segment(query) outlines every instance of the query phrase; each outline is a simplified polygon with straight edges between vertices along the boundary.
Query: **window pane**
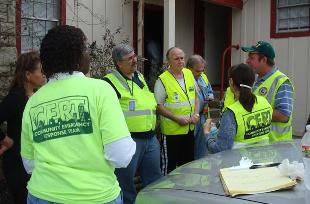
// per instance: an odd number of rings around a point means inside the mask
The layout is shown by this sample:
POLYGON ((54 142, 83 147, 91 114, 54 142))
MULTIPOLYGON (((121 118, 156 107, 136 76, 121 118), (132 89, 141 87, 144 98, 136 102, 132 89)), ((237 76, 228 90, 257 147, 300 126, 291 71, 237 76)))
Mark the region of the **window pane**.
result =
POLYGON ((45 27, 45 21, 35 20, 33 24, 33 32, 34 30, 33 35, 36 36, 44 36, 46 34, 45 27))
POLYGON ((31 49, 36 50, 38 51, 40 47, 41 42, 43 38, 43 36, 35 36, 33 39, 33 48, 31 49))
POLYGON ((290 18, 297 18, 299 16, 299 12, 300 8, 298 7, 293 7, 289 9, 289 14, 290 18))
POLYGON ((283 6, 287 5, 287 0, 278 0, 278 6, 283 6))
POLYGON ((31 21, 30 21, 26 19, 22 19, 21 22, 21 35, 30 35, 32 28, 32 26, 31 21))
POLYGON ((304 17, 302 18, 300 18, 300 27, 303 28, 309 28, 309 17, 305 17, 307 18, 304 17))
POLYGON ((295 5, 299 3, 299 0, 288 0, 288 5, 295 5))
POLYGON ((23 2, 22 0, 21 9, 22 16, 32 17, 33 15, 33 2, 29 1, 30 0, 26 1, 24 0, 23 2))
POLYGON ((289 24, 290 29, 298 29, 299 25, 299 19, 298 18, 296 19, 295 17, 294 19, 290 19, 289 23, 290 25, 289 24))
POLYGON ((55 19, 59 19, 60 15, 59 16, 60 10, 59 3, 54 3, 56 4, 52 3, 54 4, 47 4, 47 19, 51 20, 55 19))
POLYGON ((278 24, 279 31, 280 30, 286 30, 288 27, 288 20, 280 20, 278 24))
POLYGON ((32 48, 32 40, 30 36, 21 36, 21 42, 22 52, 26 52, 31 50, 32 48))
POLYGON ((46 4, 44 3, 35 3, 34 6, 34 16, 37 18, 46 18, 46 4))
POLYGON ((278 10, 278 18, 281 19, 287 19, 289 17, 288 14, 288 10, 290 9, 286 8, 282 8, 278 10))
POLYGON ((308 17, 309 15, 309 7, 305 6, 303 6, 302 8, 301 6, 300 12, 300 16, 303 17, 308 17))

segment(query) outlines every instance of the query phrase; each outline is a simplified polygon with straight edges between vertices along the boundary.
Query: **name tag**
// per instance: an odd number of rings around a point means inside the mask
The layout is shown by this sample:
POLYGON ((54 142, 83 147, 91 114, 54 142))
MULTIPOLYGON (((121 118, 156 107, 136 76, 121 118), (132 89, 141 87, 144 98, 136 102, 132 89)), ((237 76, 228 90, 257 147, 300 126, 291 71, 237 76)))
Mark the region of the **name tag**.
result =
POLYGON ((129 100, 128 104, 129 102, 128 107, 129 111, 134 111, 135 109, 135 100, 129 100))

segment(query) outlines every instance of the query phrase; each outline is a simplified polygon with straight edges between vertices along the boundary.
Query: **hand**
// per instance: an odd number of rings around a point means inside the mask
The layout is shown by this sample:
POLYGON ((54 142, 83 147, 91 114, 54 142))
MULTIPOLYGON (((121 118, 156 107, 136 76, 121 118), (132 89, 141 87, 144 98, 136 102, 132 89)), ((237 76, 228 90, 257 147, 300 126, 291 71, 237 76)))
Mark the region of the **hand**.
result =
POLYGON ((190 123, 190 118, 188 117, 177 117, 177 121, 176 121, 180 126, 184 126, 190 123))
POLYGON ((207 119, 204 125, 204 134, 209 134, 212 126, 211 123, 212 123, 212 119, 207 119))
POLYGON ((14 142, 10 137, 6 136, 5 137, 0 143, 0 155, 1 155, 6 151, 13 146, 14 142))
POLYGON ((190 119, 190 123, 195 124, 199 121, 199 114, 195 114, 191 116, 190 119))

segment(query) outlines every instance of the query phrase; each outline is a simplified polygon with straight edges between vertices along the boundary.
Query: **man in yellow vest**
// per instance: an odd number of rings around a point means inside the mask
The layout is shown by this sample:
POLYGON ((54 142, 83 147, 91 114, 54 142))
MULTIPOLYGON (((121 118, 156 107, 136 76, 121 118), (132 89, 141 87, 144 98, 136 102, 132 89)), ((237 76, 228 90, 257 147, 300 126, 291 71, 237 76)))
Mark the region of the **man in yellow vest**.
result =
POLYGON ((112 50, 112 56, 116 69, 111 73, 107 74, 104 78, 114 89, 117 94, 122 109, 130 132, 133 139, 136 143, 136 152, 127 168, 119 169, 116 170, 116 174, 122 190, 124 194, 124 203, 135 203, 136 193, 134 182, 134 177, 137 169, 139 168, 143 186, 145 186, 161 177, 160 162, 160 148, 159 143, 155 135, 156 113, 156 102, 153 93, 150 92, 142 74, 137 71, 137 58, 132 47, 126 44, 119 44, 112 50))
POLYGON ((242 47, 243 52, 248 52, 247 64, 259 75, 254 85, 253 92, 257 95, 264 96, 272 106, 273 110, 271 127, 270 140, 271 141, 288 140, 292 140, 292 118, 293 102, 294 88, 292 83, 288 77, 284 74, 274 67, 274 63, 275 53, 273 48, 271 44, 264 41, 260 41, 256 43, 258 44, 248 47, 242 47))
MULTIPOLYGON (((169 66, 167 70, 161 74, 155 84, 154 91, 158 106, 157 107, 158 112, 161 116, 160 120, 161 132, 164 136, 164 140, 167 146, 168 167, 167 171, 168 173, 177 167, 194 159, 194 125, 199 121, 199 100, 196 95, 195 80, 191 71, 184 68, 185 63, 184 59, 185 57, 184 52, 179 48, 173 47, 168 50, 166 55, 169 66)), ((165 168, 164 160, 161 168, 165 168)), ((166 173, 166 169, 162 170, 166 173)))

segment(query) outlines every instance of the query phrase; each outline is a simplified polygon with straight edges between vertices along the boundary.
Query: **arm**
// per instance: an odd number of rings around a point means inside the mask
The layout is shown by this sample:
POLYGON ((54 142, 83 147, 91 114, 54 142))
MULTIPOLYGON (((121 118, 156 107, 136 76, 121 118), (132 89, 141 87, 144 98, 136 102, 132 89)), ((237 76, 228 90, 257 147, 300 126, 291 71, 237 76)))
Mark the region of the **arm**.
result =
MULTIPOLYGON (((4 121, 8 121, 9 117, 20 117, 18 113, 22 113, 23 109, 22 100, 19 95, 17 95, 9 93, 3 100, 0 105, 0 123, 1 125, 4 121)), ((3 132, 0 128, 0 155, 1 155, 10 148, 14 145, 14 141, 8 136, 6 132, 3 132)))
POLYGON ((288 122, 289 118, 290 117, 292 113, 293 103, 293 90, 292 86, 289 81, 286 81, 280 86, 277 93, 275 97, 275 105, 272 117, 272 121, 275 122, 280 122, 284 123, 288 122))
POLYGON ((197 93, 196 91, 195 100, 195 105, 194 114, 191 116, 190 121, 192 124, 196 124, 198 122, 199 118, 199 109, 200 103, 199 98, 197 93))
MULTIPOLYGON (((30 175, 34 168, 34 151, 32 139, 32 133, 31 124, 28 123, 31 121, 29 115, 27 114, 23 114, 22 125, 21 144, 21 155, 23 162, 24 167, 27 173, 30 175)), ((27 104, 24 113, 28 113, 29 111, 27 108, 27 104)))
POLYGON ((111 143, 104 145, 105 151, 105 158, 116 168, 126 168, 130 162, 132 157, 135 153, 136 148, 136 144, 130 136, 128 136, 121 139, 111 143))
POLYGON ((207 131, 209 130, 205 130, 206 136, 207 147, 208 149, 211 153, 215 153, 230 149, 232 149, 234 143, 234 139, 236 134, 236 127, 237 125, 234 117, 234 113, 230 110, 226 110, 223 114, 221 120, 220 125, 221 123, 217 137, 212 135, 207 131))
POLYGON ((1 140, 0 145, 0 155, 1 155, 7 150, 13 146, 14 142, 10 137, 6 136, 1 140))
POLYGON ((111 86, 104 86, 105 95, 100 98, 99 101, 98 111, 99 113, 99 125, 101 134, 102 142, 104 149, 104 158, 108 160, 113 167, 119 168, 126 167, 131 161, 132 157, 135 153, 136 147, 135 143, 130 136, 130 135, 125 119, 115 92, 111 86))

